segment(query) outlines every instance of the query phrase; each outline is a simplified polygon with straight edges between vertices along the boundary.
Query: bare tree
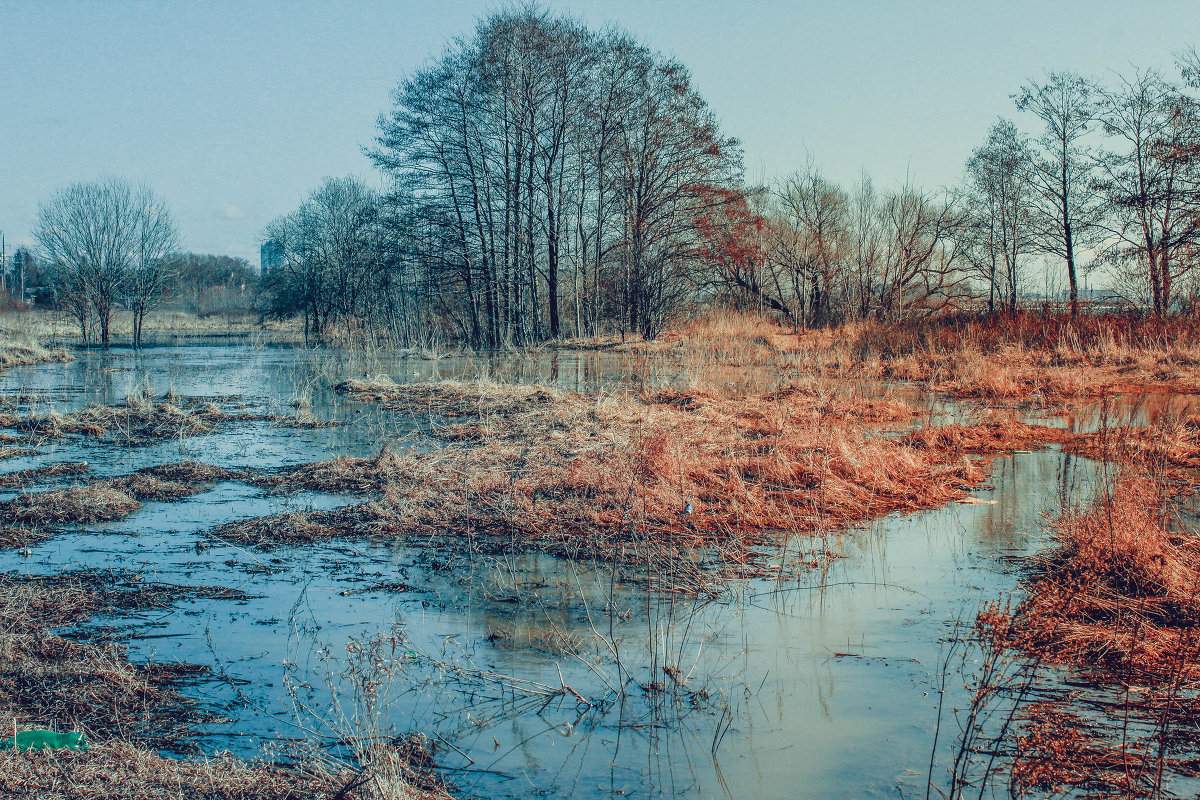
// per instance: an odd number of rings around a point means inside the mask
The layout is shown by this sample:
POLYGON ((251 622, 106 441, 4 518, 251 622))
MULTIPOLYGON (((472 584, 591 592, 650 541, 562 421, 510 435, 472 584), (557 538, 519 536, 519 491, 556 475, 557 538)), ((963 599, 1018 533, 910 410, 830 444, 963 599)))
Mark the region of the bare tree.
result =
MULTIPOLYGON (((87 338, 89 313, 95 314, 99 326, 100 344, 109 345, 111 315, 115 306, 130 288, 132 274, 143 272, 151 274, 176 240, 175 228, 165 204, 147 188, 121 179, 110 178, 90 183, 74 183, 58 191, 40 205, 34 234, 51 269, 61 301, 69 307, 80 323, 81 335, 87 338)), ((154 286, 156 279, 141 281, 143 288, 154 286)))
POLYGON ((1074 73, 1059 72, 1048 74, 1043 82, 1029 82, 1013 97, 1018 109, 1032 113, 1043 123, 1043 132, 1033 141, 1027 177, 1035 190, 1028 205, 1030 224, 1029 234, 1032 245, 1042 253, 1062 258, 1066 264, 1072 317, 1078 314, 1077 252, 1080 246, 1093 245, 1102 207, 1093 177, 1095 161, 1083 139, 1096 119, 1097 108, 1091 83, 1074 73))
POLYGON ((1200 164, 1188 154, 1194 152, 1198 130, 1196 105, 1155 71, 1138 71, 1131 77, 1120 77, 1116 89, 1097 88, 1104 132, 1124 149, 1105 152, 1099 162, 1100 186, 1107 202, 1108 218, 1104 227, 1112 242, 1110 256, 1143 288, 1155 314, 1166 315, 1175 299, 1175 282, 1185 277, 1195 264, 1187 255, 1200 239, 1197 186, 1200 182, 1200 164))
POLYGON ((807 312, 803 317, 810 326, 824 325, 829 321, 834 294, 840 277, 841 259, 846 233, 847 196, 841 188, 824 178, 816 167, 811 164, 806 170, 786 178, 777 192, 777 200, 787 223, 789 251, 793 253, 791 260, 798 274, 793 278, 799 298, 807 295, 807 312))
POLYGON ((291 214, 273 220, 264 230, 264 239, 279 245, 283 259, 282 269, 270 281, 276 315, 288 315, 298 312, 304 315, 306 337, 322 338, 328 334, 330 325, 341 322, 349 339, 355 322, 366 316, 366 306, 379 276, 377 268, 381 252, 379 230, 381 198, 357 178, 341 178, 328 178, 291 214))
POLYGON ((948 199, 940 199, 910 185, 883 198, 879 211, 881 232, 879 281, 877 285, 876 315, 882 319, 900 319, 930 315, 967 296, 965 276, 961 268, 962 250, 960 245, 963 216, 948 199))
POLYGON ((968 189, 965 198, 965 205, 970 218, 967 236, 961 240, 969 245, 962 250, 989 286, 989 311, 994 310, 997 292, 1004 293, 1009 311, 1016 310, 1021 274, 1022 259, 1029 249, 1028 220, 1030 185, 1028 178, 1031 156, 1027 141, 1010 121, 1001 119, 992 126, 986 143, 974 151, 967 163, 968 189))
POLYGON ((147 187, 143 186, 135 190, 129 236, 132 250, 126 283, 126 294, 133 317, 133 347, 141 347, 144 320, 147 312, 160 302, 172 276, 171 260, 167 257, 178 248, 179 238, 177 229, 165 202, 147 187))

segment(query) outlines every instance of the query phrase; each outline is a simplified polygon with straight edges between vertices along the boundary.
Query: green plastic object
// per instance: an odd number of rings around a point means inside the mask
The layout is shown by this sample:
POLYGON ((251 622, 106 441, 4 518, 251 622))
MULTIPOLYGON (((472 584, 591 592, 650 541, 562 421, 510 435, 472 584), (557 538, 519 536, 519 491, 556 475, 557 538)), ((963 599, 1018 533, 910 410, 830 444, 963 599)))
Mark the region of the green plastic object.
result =
POLYGON ((87 750, 87 743, 84 734, 72 732, 60 733, 43 730, 29 730, 18 733, 13 737, 0 741, 0 750, 15 749, 26 751, 31 750, 56 749, 87 750))

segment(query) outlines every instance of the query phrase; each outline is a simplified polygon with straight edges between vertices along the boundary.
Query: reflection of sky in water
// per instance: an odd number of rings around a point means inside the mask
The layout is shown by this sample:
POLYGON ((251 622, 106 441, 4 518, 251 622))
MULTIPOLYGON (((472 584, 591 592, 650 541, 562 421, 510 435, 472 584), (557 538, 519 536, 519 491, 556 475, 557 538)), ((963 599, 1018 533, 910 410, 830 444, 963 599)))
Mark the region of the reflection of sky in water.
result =
MULTIPOLYGON (((339 505, 347 499, 311 494, 274 498, 238 483, 226 483, 177 504, 150 503, 127 520, 53 538, 27 558, 0 552, 0 568, 43 573, 82 567, 129 568, 157 581, 232 586, 256 596, 251 601, 186 601, 173 611, 144 613, 131 620, 134 652, 165 660, 214 664, 233 680, 188 689, 202 703, 232 706, 237 723, 205 727, 203 746, 253 754, 264 740, 302 736, 285 689, 285 660, 294 666, 312 710, 298 715, 305 726, 318 726, 328 704, 322 648, 339 655, 347 639, 401 627, 414 654, 393 686, 392 722, 449 741, 440 756, 464 794, 476 796, 723 796, 772 797, 890 797, 922 794, 935 721, 943 642, 956 620, 972 620, 979 605, 1016 588, 1008 560, 1039 547, 1041 515, 1086 495, 1094 464, 1047 450, 996 459, 985 505, 954 505, 927 513, 893 517, 824 542, 846 558, 784 580, 744 582, 718 603, 668 595, 651 599, 607 571, 540 556, 463 556, 359 541, 254 552, 204 539, 205 529, 230 519, 339 505), (482 672, 575 689, 598 705, 590 710, 560 697, 550 701, 476 677, 482 672), (663 665, 679 668, 708 700, 644 692, 636 685, 664 679, 663 665), (636 679, 623 702, 605 688, 618 680, 616 660, 592 632, 611 635, 625 670, 636 679), (369 588, 398 581, 410 589, 397 592, 369 588), (563 642, 578 644, 578 658, 562 651, 563 642)), ((310 398, 315 415, 349 422, 338 428, 298 430, 253 423, 186 440, 130 450, 68 440, 45 445, 43 455, 6 462, 5 470, 82 457, 101 475, 188 458, 220 464, 267 467, 377 451, 384 440, 412 434, 413 421, 341 398, 326 388, 336 378, 385 371, 398 380, 498 374, 589 390, 612 383, 621 359, 547 355, 506 365, 464 360, 382 362, 301 350, 192 347, 119 354, 87 353, 75 363, 15 370, 0 378, 0 394, 14 394, 19 386, 57 396, 57 408, 118 399, 147 382, 156 394, 241 396, 252 408, 283 410, 294 397, 310 398)), ((960 688, 949 696, 946 707, 967 702, 960 688)))

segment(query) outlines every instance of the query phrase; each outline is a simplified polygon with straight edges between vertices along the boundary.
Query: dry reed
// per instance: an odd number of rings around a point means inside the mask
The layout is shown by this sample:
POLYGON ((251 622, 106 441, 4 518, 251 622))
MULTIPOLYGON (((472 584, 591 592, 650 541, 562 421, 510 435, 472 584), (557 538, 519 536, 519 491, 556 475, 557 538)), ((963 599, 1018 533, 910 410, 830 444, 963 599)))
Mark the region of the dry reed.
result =
POLYGON ((221 538, 256 545, 357 535, 382 537, 490 535, 565 554, 617 560, 707 552, 723 563, 745 564, 756 547, 775 545, 793 533, 812 534, 841 528, 892 512, 925 509, 967 496, 964 491, 984 478, 983 464, 958 451, 931 448, 927 442, 898 442, 880 433, 876 423, 911 420, 913 412, 902 403, 794 388, 735 400, 701 392, 668 391, 642 396, 589 397, 542 387, 454 383, 399 385, 376 378, 339 384, 339 390, 430 420, 433 433, 447 446, 427 452, 383 452, 377 459, 340 459, 258 479, 273 488, 382 493, 371 502, 334 511, 287 515, 227 524, 213 531, 221 538))

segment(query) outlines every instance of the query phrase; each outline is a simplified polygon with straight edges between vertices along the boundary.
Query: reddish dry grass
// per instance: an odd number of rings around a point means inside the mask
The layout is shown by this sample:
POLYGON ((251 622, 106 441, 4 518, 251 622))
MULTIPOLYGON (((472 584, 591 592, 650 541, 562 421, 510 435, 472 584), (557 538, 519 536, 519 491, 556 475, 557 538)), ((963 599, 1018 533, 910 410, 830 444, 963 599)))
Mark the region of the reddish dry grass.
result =
POLYGON ((986 455, 995 455, 1028 449, 1048 444, 1067 444, 1075 441, 1077 435, 1064 429, 1023 423, 1015 421, 998 421, 971 425, 955 424, 923 427, 903 437, 900 442, 915 448, 944 453, 964 453, 986 455))
POLYGON ((1067 510, 1051 523, 1055 548, 1036 559, 1026 587, 1027 596, 1016 609, 994 605, 979 616, 978 625, 988 646, 1019 651, 1036 669, 1065 667, 1072 673, 1071 692, 1049 692, 1052 698, 1019 710, 1012 765, 1014 796, 1046 796, 1053 793, 1083 793, 1105 797, 1161 797, 1164 777, 1198 774, 1194 728, 1200 720, 1200 700, 1194 692, 1200 669, 1200 535, 1172 527, 1165 515, 1164 488, 1144 473, 1129 471, 1088 508, 1067 510))
POLYGON ((1132 680, 1167 681, 1181 674, 1189 681, 1200 679, 1200 641, 1195 633, 1200 622, 1200 534, 1172 530, 1165 519, 1162 486, 1144 475, 1130 474, 1118 479, 1111 491, 1085 510, 1067 510, 1051 524, 1056 548, 1036 560, 1036 572, 1028 588, 1028 598, 1011 614, 992 608, 981 620, 999 643, 1036 655, 1047 662, 1118 673, 1132 680))
POLYGON ((1069 449, 1074 452, 1100 460, 1114 461, 1133 466, 1177 485, 1192 486, 1200 483, 1200 418, 1188 416, 1161 420, 1158 424, 1146 427, 1105 428, 1095 432, 1079 435, 1069 449))
POLYGON ((850 325, 840 339, 851 342, 857 368, 877 377, 913 381, 928 385, 931 389, 956 396, 998 400, 1038 400, 1047 402, 1159 391, 1193 391, 1200 387, 1200 341, 1194 321, 1175 317, 1167 320, 1116 315, 1083 316, 1076 318, 1019 313, 988 316, 953 316, 926 321, 891 325, 867 324, 850 325))
MULTIPOLYGON (((641 558, 650 550, 667 559, 707 549, 725 563, 744 564, 758 546, 775 545, 789 536, 839 529, 892 512, 925 509, 966 497, 965 489, 983 480, 983 464, 965 453, 995 453, 999 447, 995 432, 976 435, 990 447, 961 447, 968 428, 959 432, 959 447, 933 447, 918 436, 899 442, 878 433, 877 422, 909 420, 913 412, 901 403, 791 388, 759 396, 731 400, 702 392, 665 391, 646 396, 590 397, 543 388, 451 383, 399 386, 378 379, 339 387, 390 408, 427 417, 446 447, 428 452, 384 453, 376 459, 337 459, 258 480, 279 490, 303 488, 342 492, 383 491, 382 498, 352 508, 232 523, 213 530, 219 538, 257 545, 355 535, 383 537, 489 534, 570 555, 610 559, 641 558)), ((1008 434, 1008 442, 1058 441, 1050 430, 1027 426, 1008 434)))

